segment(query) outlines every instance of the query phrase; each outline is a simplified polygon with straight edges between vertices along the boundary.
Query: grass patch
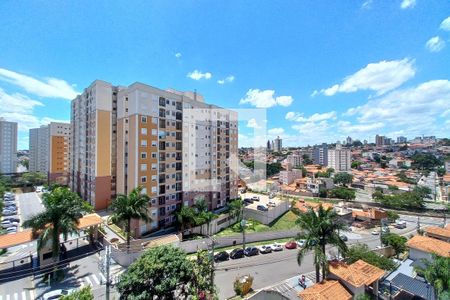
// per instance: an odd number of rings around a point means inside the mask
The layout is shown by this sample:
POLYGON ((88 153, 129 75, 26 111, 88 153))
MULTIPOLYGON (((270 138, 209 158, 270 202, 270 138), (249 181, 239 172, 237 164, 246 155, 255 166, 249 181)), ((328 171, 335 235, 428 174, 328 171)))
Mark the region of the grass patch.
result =
POLYGON ((113 223, 112 223, 108 225, 112 231, 113 231, 123 239, 126 240, 126 237, 127 235, 120 227, 113 223))
MULTIPOLYGON (((260 232, 275 231, 294 229, 298 228, 295 222, 297 217, 292 211, 288 211, 278 218, 274 220, 271 224, 267 225, 262 224, 255 220, 248 220, 248 224, 246 229, 246 233, 260 232)), ((240 224, 236 223, 228 227, 216 234, 216 236, 225 236, 236 235, 242 233, 241 229, 240 224)))

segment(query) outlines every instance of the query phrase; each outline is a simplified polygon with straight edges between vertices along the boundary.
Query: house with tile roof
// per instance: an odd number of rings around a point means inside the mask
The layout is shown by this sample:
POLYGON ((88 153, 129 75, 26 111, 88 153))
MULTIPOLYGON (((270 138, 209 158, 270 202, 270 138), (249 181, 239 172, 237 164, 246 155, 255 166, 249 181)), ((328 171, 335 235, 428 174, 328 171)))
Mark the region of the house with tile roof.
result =
POLYGON ((446 242, 450 242, 450 225, 445 226, 444 228, 436 226, 426 227, 424 231, 425 231, 425 235, 429 237, 441 240, 446 242))
POLYGON ((358 260, 352 264, 347 264, 340 261, 332 261, 329 265, 329 274, 328 278, 337 280, 355 297, 366 293, 377 294, 380 279, 385 275, 385 271, 362 260, 358 260))
POLYGON ((338 300, 336 299, 343 300, 348 300, 352 299, 352 296, 340 282, 336 280, 326 280, 319 283, 314 284, 313 286, 309 287, 302 291, 298 293, 299 298, 303 300, 338 300))
POLYGON ((409 255, 410 259, 419 261, 423 259, 432 260, 433 254, 444 257, 450 257, 450 243, 437 239, 427 236, 415 236, 409 240, 406 244, 409 249, 409 255))

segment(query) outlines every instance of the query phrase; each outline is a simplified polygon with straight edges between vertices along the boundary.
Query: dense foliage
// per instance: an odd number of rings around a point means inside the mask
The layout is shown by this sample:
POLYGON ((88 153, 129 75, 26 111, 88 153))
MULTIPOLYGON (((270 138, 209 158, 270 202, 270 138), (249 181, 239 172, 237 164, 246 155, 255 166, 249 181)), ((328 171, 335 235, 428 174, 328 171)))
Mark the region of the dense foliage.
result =
POLYGON ((194 299, 212 299, 211 295, 215 295, 215 291, 215 287, 211 288, 210 282, 211 270, 211 264, 209 256, 204 252, 198 253, 197 260, 190 260, 185 252, 179 248, 171 246, 159 246, 149 250, 136 260, 121 277, 119 282, 117 288, 121 295, 121 299, 152 299, 156 296, 160 299, 179 299, 190 296, 194 299), (208 291, 214 290, 212 294, 208 291))
POLYGON ((332 173, 334 172, 334 169, 332 168, 327 168, 327 170, 325 171, 321 171, 316 173, 316 177, 319 178, 319 177, 326 178, 330 178, 332 173))
POLYGON ((313 164, 313 160, 311 159, 309 155, 305 154, 302 155, 303 164, 305 165, 309 165, 313 164))
POLYGON ((328 196, 331 198, 335 198, 347 200, 352 200, 356 198, 356 193, 354 189, 343 187, 337 187, 328 191, 328 196))
POLYGON ((58 300, 94 300, 94 297, 91 286, 88 285, 65 296, 63 296, 58 300))
POLYGON ((436 167, 442 165, 442 162, 432 154, 430 153, 415 153, 411 158, 413 161, 413 167, 422 170, 432 170, 436 167))
POLYGON ((379 191, 377 191, 372 195, 374 200, 382 204, 387 207, 398 209, 421 209, 424 205, 424 198, 427 197, 430 191, 428 187, 419 187, 417 186, 411 191, 401 193, 392 195, 386 195, 379 191))
POLYGON ((342 172, 340 172, 336 174, 335 175, 333 179, 333 180, 335 184, 346 186, 352 183, 353 177, 353 175, 348 173, 342 172))
POLYGON ((20 180, 21 184, 25 186, 31 186, 42 185, 47 182, 47 177, 45 174, 38 172, 31 172, 27 173, 23 173, 23 174, 20 180))
POLYGON ((385 213, 387 213, 387 217, 389 222, 394 222, 401 217, 399 215, 398 213, 394 211, 389 210, 385 213))
POLYGON ((383 234, 381 238, 383 244, 387 246, 391 246, 395 251, 397 256, 401 253, 405 251, 406 251, 407 247, 406 246, 407 238, 403 236, 397 234, 391 233, 387 233, 389 234, 383 234))
POLYGON ((348 264, 354 263, 360 259, 368 263, 388 271, 393 270, 396 266, 394 262, 390 259, 383 256, 377 254, 369 249, 369 247, 365 244, 357 244, 350 247, 346 253, 345 259, 348 264))
POLYGON ((396 176, 397 176, 399 181, 411 184, 415 184, 417 183, 416 180, 411 178, 407 177, 405 171, 403 171, 403 170, 399 172, 396 176))
MULTIPOLYGON (((270 163, 266 164, 266 176, 269 177, 270 177, 277 174, 283 169, 280 162, 279 164, 278 162, 276 163, 270 163)), ((255 168, 255 166, 254 161, 248 161, 243 163, 245 165, 252 170, 256 169, 255 168)), ((259 168, 261 167, 257 166, 259 170, 259 168)))
POLYGON ((438 297, 438 299, 444 300, 445 299, 450 299, 450 257, 441 257, 433 254, 432 261, 424 260, 425 268, 417 268, 416 271, 423 276, 433 286, 438 297))

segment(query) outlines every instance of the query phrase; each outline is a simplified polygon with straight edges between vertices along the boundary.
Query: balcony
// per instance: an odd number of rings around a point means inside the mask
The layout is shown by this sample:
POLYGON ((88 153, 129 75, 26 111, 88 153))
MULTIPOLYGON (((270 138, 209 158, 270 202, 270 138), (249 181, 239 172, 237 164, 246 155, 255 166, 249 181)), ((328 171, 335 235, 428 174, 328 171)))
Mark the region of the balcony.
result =
POLYGON ((159 117, 164 118, 165 118, 166 114, 164 109, 160 108, 162 109, 159 109, 159 117))
POLYGON ((159 128, 161 129, 165 129, 166 128, 166 124, 165 120, 161 119, 159 121, 159 128))
POLYGON ((164 141, 160 141, 159 144, 159 150, 162 151, 162 150, 166 150, 166 143, 164 141))
POLYGON ((166 102, 165 98, 161 97, 159 99, 159 105, 165 107, 166 106, 166 102))
POLYGON ((161 173, 165 172, 165 163, 160 163, 159 166, 159 172, 161 173))
POLYGON ((180 112, 176 112, 176 120, 182 120, 182 113, 180 112))
POLYGON ((178 163, 177 161, 176 166, 176 171, 178 171, 182 170, 182 163, 178 163))

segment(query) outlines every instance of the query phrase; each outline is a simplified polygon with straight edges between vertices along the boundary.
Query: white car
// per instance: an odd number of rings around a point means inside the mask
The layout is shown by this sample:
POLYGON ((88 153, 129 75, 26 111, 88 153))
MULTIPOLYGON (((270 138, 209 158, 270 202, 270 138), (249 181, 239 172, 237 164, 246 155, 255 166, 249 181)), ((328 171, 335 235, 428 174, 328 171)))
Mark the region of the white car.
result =
POLYGON ((270 200, 270 202, 269 200, 267 206, 272 207, 276 207, 276 203, 274 201, 270 200))
POLYGON ((260 253, 266 254, 267 253, 271 253, 272 251, 271 245, 264 245, 259 248, 260 253))
POLYGON ((306 242, 304 239, 303 239, 296 241, 298 246, 298 247, 303 248, 305 246, 306 242))
POLYGON ((49 300, 58 299, 63 296, 69 295, 73 290, 72 290, 58 289, 60 290, 56 290, 48 292, 43 295, 41 299, 44 300, 49 300))
POLYGON ((43 187, 41 186, 37 186, 35 189, 36 193, 41 193, 43 191, 43 187))
POLYGON ((19 225, 19 223, 14 221, 5 220, 1 222, 1 227, 6 229, 7 228, 15 226, 15 227, 19 225))
POLYGON ((15 226, 13 226, 6 229, 6 230, 8 234, 15 233, 17 232, 17 227, 15 226))
POLYGON ((4 209, 2 212, 3 217, 4 216, 8 216, 15 215, 16 213, 16 211, 8 210, 4 209))
POLYGON ((271 245, 272 250, 275 251, 281 251, 283 250, 283 246, 282 245, 278 243, 275 243, 271 245))
POLYGON ((373 235, 379 235, 379 231, 377 230, 375 230, 370 233, 373 235))

